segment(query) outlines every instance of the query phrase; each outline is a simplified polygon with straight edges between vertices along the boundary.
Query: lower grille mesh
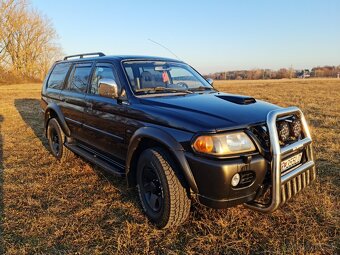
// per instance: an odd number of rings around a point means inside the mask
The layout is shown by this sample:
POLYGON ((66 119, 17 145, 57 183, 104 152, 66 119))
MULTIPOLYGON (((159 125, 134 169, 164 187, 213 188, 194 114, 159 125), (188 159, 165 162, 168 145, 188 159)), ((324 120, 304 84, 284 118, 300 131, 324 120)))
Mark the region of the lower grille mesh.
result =
POLYGON ((311 183, 316 177, 315 167, 313 167, 313 168, 297 176, 281 186, 281 204, 283 204, 287 201, 293 196, 299 192, 311 183))
POLYGON ((241 176, 240 183, 239 182, 238 187, 244 187, 250 185, 255 179, 255 172, 251 171, 244 171, 246 172, 241 172, 240 175, 241 176))

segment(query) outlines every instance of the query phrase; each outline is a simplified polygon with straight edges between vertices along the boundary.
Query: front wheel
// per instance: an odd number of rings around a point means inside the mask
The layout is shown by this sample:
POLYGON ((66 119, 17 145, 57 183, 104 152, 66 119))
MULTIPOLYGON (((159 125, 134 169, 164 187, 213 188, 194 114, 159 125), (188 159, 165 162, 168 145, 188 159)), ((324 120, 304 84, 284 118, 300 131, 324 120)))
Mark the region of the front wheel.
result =
POLYGON ((164 150, 160 148, 154 148, 143 151, 139 159, 137 170, 137 186, 142 207, 151 222, 160 228, 166 228, 179 225, 187 219, 189 215, 191 202, 188 196, 187 188, 185 182, 169 154, 164 150))

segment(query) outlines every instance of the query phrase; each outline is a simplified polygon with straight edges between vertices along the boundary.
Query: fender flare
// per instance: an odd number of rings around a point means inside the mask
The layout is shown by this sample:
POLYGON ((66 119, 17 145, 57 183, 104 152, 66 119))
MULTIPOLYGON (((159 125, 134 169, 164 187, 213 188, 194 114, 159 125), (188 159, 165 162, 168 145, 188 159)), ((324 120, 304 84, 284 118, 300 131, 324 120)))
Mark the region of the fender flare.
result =
MULTIPOLYGON (((183 173, 185 178, 191 189, 193 191, 198 194, 198 189, 194 177, 192 173, 189 165, 186 159, 182 145, 173 137, 168 133, 160 129, 153 127, 140 127, 134 134, 131 138, 130 141, 127 154, 125 172, 126 170, 126 176, 129 177, 131 161, 133 157, 134 153, 138 147, 140 142, 141 142, 142 138, 148 138, 156 141, 164 145, 173 155, 178 162, 179 166, 183 173)), ((126 179, 129 180, 129 178, 126 179)))
POLYGON ((52 110, 57 115, 58 121, 62 129, 66 136, 70 136, 71 134, 70 130, 65 120, 65 118, 60 108, 57 104, 52 102, 53 103, 49 103, 45 111, 45 130, 47 130, 47 128, 48 120, 51 118, 50 113, 52 110))

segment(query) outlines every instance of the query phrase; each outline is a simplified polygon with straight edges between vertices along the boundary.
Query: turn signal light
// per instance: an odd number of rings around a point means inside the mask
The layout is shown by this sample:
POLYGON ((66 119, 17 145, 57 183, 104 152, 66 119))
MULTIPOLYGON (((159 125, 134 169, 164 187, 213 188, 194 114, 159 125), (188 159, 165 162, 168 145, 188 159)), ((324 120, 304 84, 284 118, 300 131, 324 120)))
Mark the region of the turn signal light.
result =
POLYGON ((210 153, 212 152, 214 147, 213 140, 211 136, 201 136, 197 138, 194 143, 193 146, 196 151, 203 153, 210 153))

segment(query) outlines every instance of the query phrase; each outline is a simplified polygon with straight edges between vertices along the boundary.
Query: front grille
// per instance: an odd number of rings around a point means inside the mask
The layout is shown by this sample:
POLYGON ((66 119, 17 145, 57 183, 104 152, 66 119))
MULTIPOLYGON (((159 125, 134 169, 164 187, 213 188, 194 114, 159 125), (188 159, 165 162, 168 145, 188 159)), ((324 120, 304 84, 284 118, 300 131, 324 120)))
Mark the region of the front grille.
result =
POLYGON ((258 125, 260 126, 255 126, 250 129, 251 131, 257 139, 263 149, 268 150, 269 150, 270 146, 270 141, 268 131, 266 125, 258 125))
POLYGON ((312 168, 293 178, 286 183, 282 185, 281 186, 281 204, 283 204, 287 201, 293 196, 295 195, 307 186, 314 180, 316 175, 315 168, 312 168))

